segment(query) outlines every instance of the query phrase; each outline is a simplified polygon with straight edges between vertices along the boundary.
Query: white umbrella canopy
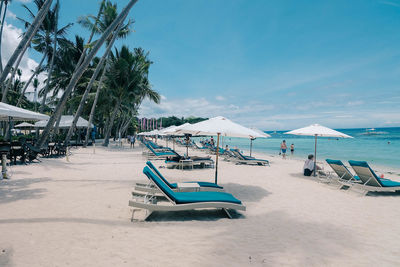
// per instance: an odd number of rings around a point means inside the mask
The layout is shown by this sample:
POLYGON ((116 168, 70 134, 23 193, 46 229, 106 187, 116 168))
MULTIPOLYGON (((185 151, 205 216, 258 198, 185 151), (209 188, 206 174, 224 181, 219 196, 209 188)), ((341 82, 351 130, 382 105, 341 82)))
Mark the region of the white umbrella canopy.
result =
POLYGON ((35 125, 28 123, 24 122, 22 123, 21 123, 17 125, 14 126, 14 128, 31 128, 35 126, 35 125))
POLYGON ((254 127, 250 128, 252 130, 256 132, 260 135, 260 137, 268 138, 272 136, 256 128, 252 128, 254 127))
POLYGON ((219 143, 220 135, 224 136, 245 138, 249 138, 254 139, 254 138, 263 137, 263 135, 254 131, 249 128, 245 127, 230 120, 226 118, 221 116, 215 117, 210 119, 183 127, 177 131, 177 133, 197 135, 217 135, 217 151, 216 155, 215 178, 215 183, 217 183, 218 169, 219 143))
MULTIPOLYGON (((62 115, 60 120, 59 127, 60 128, 69 128, 72 124, 72 123, 74 116, 70 115, 62 115)), ((86 128, 89 122, 81 117, 79 117, 77 122, 76 124, 76 128, 86 128)), ((40 128, 45 128, 48 122, 48 120, 43 120, 35 123, 35 127, 40 128)), ((94 126, 92 123, 91 128, 95 127, 94 126)))
POLYGON ((0 102, 0 120, 9 120, 9 117, 10 118, 15 121, 27 121, 25 120, 32 121, 47 120, 50 118, 47 115, 35 112, 21 108, 15 106, 0 102))
POLYGON ((348 135, 318 124, 312 124, 312 125, 294 130, 285 133, 285 134, 289 134, 305 136, 315 136, 315 141, 314 162, 314 176, 316 176, 316 170, 317 148, 317 138, 318 136, 323 137, 331 137, 348 138, 352 138, 354 137, 348 135))
POLYGON ((174 126, 169 129, 165 130, 164 133, 168 135, 182 135, 184 134, 180 132, 180 130, 193 124, 188 123, 185 123, 183 124, 178 126, 174 126))
MULTIPOLYGON (((253 128, 249 128, 254 131, 260 135, 260 137, 264 138, 268 138, 272 136, 256 128, 251 127, 253 128)), ((257 139, 255 138, 250 138, 250 158, 252 155, 252 144, 253 140, 257 139)))
POLYGON ((331 137, 352 138, 354 138, 348 135, 329 128, 327 127, 322 126, 318 124, 312 124, 312 125, 294 130, 284 133, 287 134, 299 135, 308 136, 312 136, 331 137))
POLYGON ((197 135, 219 135, 233 137, 249 138, 253 138, 264 137, 261 134, 256 132, 249 128, 245 127, 230 120, 222 116, 218 116, 201 122, 185 126, 178 130, 177 129, 177 133, 197 135))

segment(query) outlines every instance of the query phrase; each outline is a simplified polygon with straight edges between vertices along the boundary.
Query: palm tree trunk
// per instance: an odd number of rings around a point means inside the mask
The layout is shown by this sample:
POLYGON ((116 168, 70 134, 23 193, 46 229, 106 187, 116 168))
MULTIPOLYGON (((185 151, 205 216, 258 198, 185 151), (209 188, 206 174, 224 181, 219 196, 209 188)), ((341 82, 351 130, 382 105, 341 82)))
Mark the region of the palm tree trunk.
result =
POLYGON ((34 72, 26 83, 23 89, 19 98, 16 106, 20 106, 22 102, 22 100, 28 86, 29 86, 35 75, 37 75, 46 57, 46 53, 45 53, 42 58, 39 64, 36 68, 34 72))
POLYGON ((82 96, 80 103, 76 112, 72 123, 66 136, 65 142, 68 143, 72 134, 72 133, 76 126, 78 120, 82 112, 84 105, 92 87, 94 82, 96 79, 108 56, 121 28, 123 24, 124 23, 120 23, 116 30, 115 30, 112 38, 108 45, 106 50, 103 55, 99 63, 98 63, 89 83, 83 95, 82 96))
POLYGON ((107 147, 109 143, 110 134, 112 129, 112 127, 114 123, 115 117, 119 108, 121 101, 122 100, 118 100, 118 101, 114 109, 110 118, 109 124, 106 130, 103 143, 102 145, 107 147))
MULTIPOLYGON (((36 33, 38 29, 46 15, 51 5, 52 0, 46 0, 42 7, 36 16, 34 20, 25 33, 22 38, 22 39, 13 53, 0 76, 0 85, 2 85, 6 79, 12 67, 20 54, 24 54, 26 50, 30 44, 33 37, 36 33)), ((3 93, 3 99, 6 99, 6 95, 3 93)))
POLYGON ((56 118, 62 112, 64 108, 69 95, 78 82, 81 77, 86 70, 89 65, 91 61, 98 51, 102 45, 106 40, 112 33, 127 15, 132 7, 138 0, 130 0, 130 1, 120 14, 104 32, 100 39, 96 43, 93 48, 80 66, 77 66, 72 76, 68 85, 59 101, 53 114, 50 118, 44 130, 38 143, 39 148, 44 144, 48 137, 53 124, 54 124, 56 118))
MULTIPOLYGON (((8 2, 6 2, 5 8, 1 22, 0 35, 0 73, 4 72, 3 71, 2 56, 1 52, 2 38, 3 29, 5 21, 6 12, 7 10, 7 6, 8 2)), ((4 1, 1 1, 0 9, 0 13, 3 8, 4 1)))
POLYGON ((84 59, 86 55, 87 50, 95 33, 95 27, 97 26, 97 22, 98 22, 102 13, 104 6, 105 0, 103 0, 99 9, 99 11, 96 18, 96 23, 95 21, 94 27, 91 32, 91 34, 88 39, 87 44, 82 52, 82 54, 77 64, 79 66, 82 62, 84 59))
POLYGON ((90 133, 90 131, 93 120, 95 110, 98 100, 100 92, 102 88, 103 82, 104 82, 106 69, 108 68, 108 64, 107 63, 103 70, 99 83, 97 87, 96 94, 92 105, 91 110, 89 117, 86 135, 84 144, 85 148, 87 146, 90 133))
POLYGON ((42 113, 44 109, 46 100, 47 99, 47 95, 49 91, 49 87, 54 66, 54 61, 56 53, 57 45, 58 17, 58 13, 59 1, 57 1, 56 6, 55 13, 56 11, 55 17, 56 15, 55 19, 54 34, 53 32, 54 37, 53 52, 50 65, 50 69, 49 70, 45 88, 44 89, 44 94, 42 100, 41 105, 39 109, 39 112, 42 113))
POLYGON ((6 86, 3 90, 2 100, 1 102, 7 103, 7 99, 6 97, 13 81, 14 81, 15 74, 17 73, 18 69, 19 66, 22 59, 24 55, 22 52, 17 60, 16 65, 13 70, 11 75, 6 86))

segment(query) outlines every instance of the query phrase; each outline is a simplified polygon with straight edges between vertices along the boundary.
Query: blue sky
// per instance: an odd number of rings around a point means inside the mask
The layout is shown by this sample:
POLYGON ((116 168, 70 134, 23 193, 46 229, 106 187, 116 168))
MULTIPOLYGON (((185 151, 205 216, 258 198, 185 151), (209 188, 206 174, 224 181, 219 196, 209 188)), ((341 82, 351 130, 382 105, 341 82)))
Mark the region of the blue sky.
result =
MULTIPOLYGON (((134 25, 135 32, 117 44, 126 44, 131 48, 140 46, 149 51, 153 64, 150 77, 154 89, 162 94, 162 102, 159 106, 145 101, 140 111, 142 116, 204 116, 209 117, 222 115, 247 126, 254 126, 264 130, 281 130, 292 129, 314 123, 336 128, 359 127, 400 126, 400 0, 380 1, 351 0, 317 1, 211 0, 173 0, 169 1, 141 0, 132 8, 130 16, 136 21, 134 25)), ((84 1, 69 0, 61 2, 61 26, 71 21, 76 22, 77 17, 88 14, 96 14, 99 0, 84 1)), ((26 12, 20 7, 21 1, 14 0, 9 10, 18 16, 25 16, 26 12)), ((87 38, 89 33, 75 23, 70 33, 71 37, 77 33, 87 38)), ((7 23, 22 27, 16 20, 9 16, 7 23)), ((39 56, 30 51, 29 56, 39 62, 39 56)), ((120 8, 128 1, 117 1, 120 8)))

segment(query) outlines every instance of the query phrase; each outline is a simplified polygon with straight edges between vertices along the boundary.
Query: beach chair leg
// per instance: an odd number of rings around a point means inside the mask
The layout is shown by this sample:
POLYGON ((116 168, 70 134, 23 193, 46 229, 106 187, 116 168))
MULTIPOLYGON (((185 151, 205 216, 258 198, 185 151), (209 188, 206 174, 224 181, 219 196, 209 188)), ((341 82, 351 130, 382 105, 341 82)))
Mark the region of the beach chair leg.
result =
POLYGON ((144 221, 146 221, 148 218, 153 212, 153 211, 146 210, 148 211, 146 211, 146 215, 143 220, 144 221))
POLYGON ((132 209, 132 211, 131 222, 135 221, 134 216, 135 211, 139 210, 137 209, 132 209))
POLYGON ((224 208, 223 207, 224 212, 225 212, 229 219, 232 219, 232 217, 228 210, 224 208))

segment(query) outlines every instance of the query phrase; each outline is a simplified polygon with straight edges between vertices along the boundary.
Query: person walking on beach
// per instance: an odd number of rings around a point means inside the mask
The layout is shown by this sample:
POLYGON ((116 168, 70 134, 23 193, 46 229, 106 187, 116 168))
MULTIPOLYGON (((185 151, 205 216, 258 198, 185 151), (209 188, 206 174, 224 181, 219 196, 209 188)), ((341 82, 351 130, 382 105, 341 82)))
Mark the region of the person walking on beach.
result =
POLYGON ((291 155, 295 154, 294 153, 294 144, 292 143, 290 147, 291 155))
POLYGON ((280 147, 281 148, 282 158, 285 159, 286 159, 286 155, 287 147, 286 142, 287 141, 283 140, 280 147))
POLYGON ((130 147, 133 148, 134 148, 135 140, 135 135, 132 135, 130 138, 130 147))

